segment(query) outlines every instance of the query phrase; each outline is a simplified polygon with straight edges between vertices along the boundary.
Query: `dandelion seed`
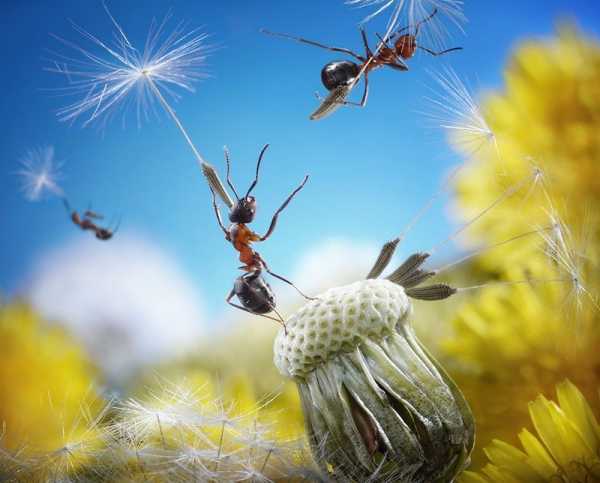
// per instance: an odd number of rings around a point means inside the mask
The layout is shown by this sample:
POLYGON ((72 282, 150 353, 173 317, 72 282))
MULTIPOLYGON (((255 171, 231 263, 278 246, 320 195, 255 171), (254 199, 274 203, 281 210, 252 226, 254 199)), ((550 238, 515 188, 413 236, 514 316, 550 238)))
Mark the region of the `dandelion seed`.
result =
POLYGON ((59 53, 53 53, 58 58, 46 70, 68 76, 69 84, 63 91, 82 98, 57 111, 60 120, 67 121, 75 120, 82 116, 87 115, 84 125, 103 120, 107 120, 121 108, 126 108, 128 96, 133 95, 139 122, 146 116, 159 87, 174 101, 180 98, 176 91, 180 89, 194 92, 194 82, 206 76, 204 69, 209 49, 205 42, 207 35, 196 30, 187 31, 183 23, 178 24, 169 34, 166 29, 170 14, 160 23, 152 22, 143 51, 138 50, 129 40, 104 3, 105 10, 115 29, 113 42, 105 42, 74 23, 73 27, 95 50, 89 49, 55 35, 57 40, 77 53, 80 59, 59 53))
POLYGON ((60 170, 62 164, 56 162, 55 157, 54 146, 46 146, 29 150, 21 160, 22 169, 16 173, 22 177, 22 190, 26 199, 30 201, 38 201, 48 194, 62 197, 64 193, 58 182, 62 177, 60 170))
POLYGON ((64 121, 74 121, 85 115, 84 127, 96 122, 106 122, 121 109, 125 112, 131 97, 136 109, 138 124, 148 116, 156 100, 172 119, 192 150, 208 182, 230 208, 234 204, 225 190, 213 167, 204 160, 169 102, 180 98, 177 90, 194 91, 194 83, 206 76, 204 68, 210 48, 206 43, 207 34, 195 29, 188 31, 183 23, 179 23, 169 34, 166 30, 169 15, 160 23, 152 21, 143 50, 135 47, 110 12, 103 2, 104 8, 115 30, 112 42, 103 41, 73 22, 72 27, 92 46, 88 49, 74 42, 55 36, 57 40, 74 51, 78 58, 55 52, 55 58, 46 70, 63 75, 68 79, 68 86, 60 90, 67 94, 75 95, 79 99, 58 110, 58 118, 64 121))
POLYGON ((112 402, 108 401, 97 411, 92 412, 89 406, 82 406, 78 416, 68 429, 63 424, 61 439, 61 445, 55 449, 38 455, 34 459, 34 472, 39 475, 45 475, 46 479, 54 481, 66 478, 85 467, 92 468, 98 464, 102 451, 106 449, 108 440, 106 431, 102 424, 112 406, 112 402))
POLYGON ((578 249, 574 246, 573 238, 568 228, 561 220, 556 212, 552 209, 548 214, 550 221, 550 230, 540 231, 540 235, 545 243, 544 251, 557 268, 566 275, 566 280, 571 287, 565 299, 566 302, 573 299, 577 313, 581 312, 583 301, 583 297, 587 297, 592 303, 597 310, 600 310, 598 303, 592 294, 586 287, 584 279, 584 263, 585 261, 584 250, 578 249))
POLYGON ((435 94, 435 96, 427 99, 431 107, 431 111, 424 114, 438 125, 437 126, 447 131, 452 141, 466 150, 467 154, 472 155, 486 145, 490 145, 495 149, 498 156, 500 156, 496 137, 489 125, 479 106, 474 100, 469 90, 453 69, 447 67, 439 73, 433 73, 434 79, 441 88, 441 92, 435 94))
MULTIPOLYGON (((421 20, 427 17, 435 10, 450 19, 452 23, 462 30, 461 26, 466 20, 462 9, 464 3, 460 0, 346 0, 346 4, 362 8, 374 7, 374 11, 363 19, 362 23, 368 22, 387 11, 392 11, 387 23, 386 38, 399 27, 406 25, 408 33, 414 33, 414 27, 421 20)), ((447 29, 436 17, 425 29, 426 34, 434 45, 441 45, 443 39, 448 33, 447 29)))

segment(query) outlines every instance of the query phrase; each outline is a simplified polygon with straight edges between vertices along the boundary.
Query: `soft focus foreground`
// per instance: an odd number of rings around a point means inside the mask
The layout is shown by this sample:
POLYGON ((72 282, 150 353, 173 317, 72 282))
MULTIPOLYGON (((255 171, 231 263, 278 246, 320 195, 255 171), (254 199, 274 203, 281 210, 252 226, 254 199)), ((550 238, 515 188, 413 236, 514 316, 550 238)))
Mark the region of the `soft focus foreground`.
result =
POLYGON ((596 415, 600 412, 597 390, 600 385, 600 354, 597 349, 600 341, 600 314, 596 299, 600 283, 597 266, 600 229, 595 215, 600 207, 600 185, 596 174, 600 160, 600 45, 570 28, 562 28, 556 39, 522 44, 507 67, 505 91, 489 94, 484 104, 485 118, 495 136, 495 144, 483 146, 474 153, 465 149, 472 144, 467 136, 454 136, 452 141, 462 153, 476 158, 461 174, 457 187, 459 213, 465 216, 478 211, 501 193, 508 186, 535 170, 539 173, 536 187, 524 197, 511 197, 480 220, 474 242, 489 245, 532 230, 548 227, 547 236, 526 238, 518 245, 507 245, 488 252, 478 258, 473 268, 501 281, 531 279, 531 284, 489 286, 464 305, 452 319, 454 334, 442 343, 443 358, 452 366, 451 372, 472 406, 477 421, 477 445, 473 457, 473 468, 480 468, 484 459, 483 449, 496 437, 515 445, 522 427, 531 427, 526 405, 539 394, 551 395, 555 384, 567 377, 583 392, 596 415), (539 279, 555 279, 558 283, 534 283, 539 279))

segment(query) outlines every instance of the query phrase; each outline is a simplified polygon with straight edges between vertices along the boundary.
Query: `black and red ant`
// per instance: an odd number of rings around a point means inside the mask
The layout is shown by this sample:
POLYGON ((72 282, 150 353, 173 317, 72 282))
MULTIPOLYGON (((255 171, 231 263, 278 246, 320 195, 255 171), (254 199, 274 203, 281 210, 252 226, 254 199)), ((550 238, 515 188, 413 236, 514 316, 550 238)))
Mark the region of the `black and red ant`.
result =
POLYGON ((113 230, 98 226, 94 220, 100 220, 104 218, 103 216, 89 209, 87 210, 81 215, 77 211, 72 209, 67 199, 63 197, 63 203, 67 211, 72 222, 83 230, 86 231, 92 231, 97 239, 105 241, 111 239, 118 229, 119 225, 113 230))
POLYGON ((319 98, 323 102, 310 117, 311 120, 317 120, 325 117, 333 112, 342 105, 351 105, 362 107, 366 105, 368 94, 368 76, 370 72, 384 66, 390 67, 396 70, 407 71, 408 67, 404 61, 412 58, 418 48, 434 56, 442 55, 452 51, 461 50, 463 47, 456 47, 437 52, 417 44, 417 38, 421 26, 431 20, 439 11, 435 9, 428 17, 418 22, 414 28, 414 33, 403 33, 411 27, 404 27, 398 30, 385 39, 377 34, 381 46, 374 54, 370 49, 365 31, 362 27, 360 31, 365 49, 365 56, 360 55, 348 49, 328 46, 320 43, 302 38, 280 33, 275 33, 264 29, 260 30, 266 34, 289 39, 335 52, 343 53, 351 56, 358 60, 360 64, 348 60, 334 61, 325 65, 321 71, 321 81, 330 94, 324 99, 319 98), (364 75, 364 91, 360 103, 351 102, 346 99, 354 85, 358 82, 361 75, 364 75), (392 47, 387 42, 393 42, 392 47))
POLYGON ((215 191, 211 187, 213 208, 219 225, 223 232, 227 241, 231 242, 233 246, 239 253, 239 260, 244 264, 238 268, 246 272, 235 280, 234 286, 226 298, 227 303, 239 309, 274 320, 283 325, 285 330, 285 324, 283 319, 276 309, 275 296, 270 286, 261 275, 263 270, 293 287, 304 297, 308 299, 313 299, 307 296, 290 281, 282 276, 272 272, 262 257, 251 247, 251 243, 265 241, 273 234, 280 214, 287 206, 292 199, 304 186, 308 179, 307 174, 299 186, 288 196, 281 206, 277 209, 265 234, 261 236, 250 229, 247 225, 254 220, 257 204, 255 197, 250 195, 258 182, 260 166, 265 152, 270 145, 266 144, 262 149, 257 162, 255 178, 245 195, 240 198, 230 178, 230 159, 229 152, 225 148, 225 157, 227 169, 227 183, 235 196, 236 200, 229 212, 229 219, 232 223, 228 229, 224 226, 216 200, 215 191), (236 304, 230 300, 236 295, 242 305, 236 304), (275 312, 277 318, 265 314, 270 312, 275 312))

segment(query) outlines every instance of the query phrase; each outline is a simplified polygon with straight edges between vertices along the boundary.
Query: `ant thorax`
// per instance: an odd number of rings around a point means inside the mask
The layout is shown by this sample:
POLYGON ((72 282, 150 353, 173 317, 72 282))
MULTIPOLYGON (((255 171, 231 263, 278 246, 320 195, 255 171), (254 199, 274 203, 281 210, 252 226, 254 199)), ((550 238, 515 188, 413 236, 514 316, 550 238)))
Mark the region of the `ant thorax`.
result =
POLYGON ((321 79, 324 86, 330 91, 338 87, 349 85, 355 81, 360 72, 360 68, 356 63, 349 61, 333 61, 324 66, 321 72, 321 79))

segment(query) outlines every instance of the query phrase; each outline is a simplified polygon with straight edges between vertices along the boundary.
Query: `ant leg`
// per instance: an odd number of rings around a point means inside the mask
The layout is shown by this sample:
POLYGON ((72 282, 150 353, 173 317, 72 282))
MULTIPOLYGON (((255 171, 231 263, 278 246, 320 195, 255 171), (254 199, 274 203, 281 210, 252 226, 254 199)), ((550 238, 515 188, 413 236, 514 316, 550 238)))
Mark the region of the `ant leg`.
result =
POLYGON ((248 190, 246 194, 247 198, 256 185, 258 181, 259 173, 259 171, 263 156, 269 146, 269 144, 265 144, 261 151, 257 162, 255 179, 254 180, 248 190))
POLYGON ((360 31, 366 54, 368 58, 374 57, 373 56, 373 54, 368 44, 368 41, 364 28, 361 28, 360 31))
POLYGON ((74 211, 71 207, 71 206, 66 196, 62 196, 61 199, 63 205, 69 216, 71 216, 74 211))
POLYGON ((260 32, 268 35, 275 36, 292 40, 321 48, 332 51, 337 52, 344 53, 350 55, 363 62, 366 60, 363 57, 348 49, 328 46, 314 41, 309 40, 299 37, 292 36, 287 34, 272 32, 265 29, 260 29, 260 32))
POLYGON ((285 335, 287 335, 287 327, 283 318, 279 312, 277 311, 275 307, 272 307, 272 309, 278 317, 280 319, 279 321, 282 326, 283 326, 285 335))
POLYGON ((111 229, 111 232, 113 235, 117 233, 120 228, 122 220, 122 216, 120 214, 117 220, 117 221, 117 222, 114 228, 115 229, 111 229))
POLYGON ((425 51, 434 56, 438 56, 454 51, 462 50, 464 48, 460 47, 456 47, 437 52, 431 50, 427 48, 421 46, 417 46, 417 48, 418 48, 425 51))
POLYGON ((369 279, 374 279, 378 277, 388 265, 395 251, 397 246, 400 241, 399 237, 384 244, 381 250, 375 263, 368 274, 366 278, 369 279))
POLYGON ((264 241, 269 238, 275 229, 279 214, 284 210, 295 195, 303 188, 309 177, 307 174, 304 179, 301 183, 288 197, 278 209, 275 213, 273 217, 270 225, 267 231, 263 236, 259 238, 259 241, 264 241))
POLYGON ((282 325, 286 334, 287 334, 287 328, 283 319, 280 314, 276 311, 274 307, 271 309, 277 314, 279 318, 277 318, 264 314, 257 314, 242 306, 231 301, 231 300, 235 294, 235 290, 231 290, 226 298, 226 302, 233 307, 251 314, 254 315, 261 316, 268 319, 272 320, 282 325))
POLYGON ((318 298, 314 297, 310 297, 303 293, 294 283, 282 276, 275 273, 271 271, 262 258, 260 258, 260 262, 261 262, 266 272, 273 276, 274 277, 288 284, 298 291, 302 296, 308 300, 318 300, 318 298))
POLYGON ((348 105, 358 107, 365 107, 367 101, 368 95, 368 76, 369 75, 365 74, 364 79, 364 90, 362 98, 360 103, 357 103, 349 101, 342 101, 341 103, 345 105, 348 105))
POLYGON ((210 188, 212 196, 212 203, 215 214, 219 225, 225 235, 225 238, 229 240, 229 233, 228 231, 223 224, 220 212, 216 202, 216 197, 215 193, 212 188, 211 186, 210 188))
MULTIPOLYGON (((237 199, 239 200, 239 196, 230 178, 230 154, 228 149, 227 146, 224 146, 224 154, 226 162, 227 171, 226 172, 226 180, 229 186, 232 190, 237 199)), ((213 194, 213 199, 214 197, 214 192, 213 194)))

